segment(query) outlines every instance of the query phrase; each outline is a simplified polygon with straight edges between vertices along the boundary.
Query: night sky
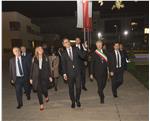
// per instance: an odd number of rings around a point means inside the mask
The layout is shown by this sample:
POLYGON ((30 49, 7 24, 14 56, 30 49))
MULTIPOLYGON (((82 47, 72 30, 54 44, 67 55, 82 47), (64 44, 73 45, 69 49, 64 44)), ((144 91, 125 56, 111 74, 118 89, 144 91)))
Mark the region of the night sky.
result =
MULTIPOLYGON (((2 4, 2 11, 17 11, 25 15, 26 16, 33 18, 38 17, 48 17, 65 16, 74 16, 77 8, 76 7, 76 1, 73 2, 73 1, 66 2, 62 1, 58 2, 60 1, 55 2, 53 1, 3 1, 2 4)), ((101 8, 100 5, 99 6, 98 2, 93 2, 93 10, 97 10, 101 12, 101 14, 107 14, 113 16, 113 14, 121 15, 125 13, 136 14, 136 15, 140 14, 148 14, 149 10, 148 12, 149 6, 149 2, 124 2, 125 6, 126 7, 120 10, 111 10, 111 8, 114 2, 112 2, 104 1, 104 4, 101 8)))

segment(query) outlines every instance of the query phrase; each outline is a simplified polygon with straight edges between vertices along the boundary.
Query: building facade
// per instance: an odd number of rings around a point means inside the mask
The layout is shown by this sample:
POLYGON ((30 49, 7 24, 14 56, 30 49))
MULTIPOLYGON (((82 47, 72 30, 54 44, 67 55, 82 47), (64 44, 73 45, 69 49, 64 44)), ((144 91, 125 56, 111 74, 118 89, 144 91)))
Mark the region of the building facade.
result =
MULTIPOLYGON (((140 49, 141 47, 145 48, 145 46, 147 46, 148 40, 145 40, 145 36, 144 31, 145 28, 148 28, 148 15, 143 14, 141 15, 129 15, 129 13, 125 14, 121 14, 116 16, 114 14, 110 16, 105 13, 101 13, 100 11, 93 11, 93 19, 92 24, 93 28, 91 34, 91 40, 90 44, 94 46, 95 41, 101 38, 98 37, 98 33, 101 33, 102 37, 105 40, 103 41, 111 45, 114 41, 119 41, 123 43, 128 47, 130 48, 134 46, 138 49, 139 48, 140 49)), ((68 37, 71 39, 73 39, 78 36, 79 37, 83 40, 83 35, 84 37, 83 30, 81 29, 79 29, 76 27, 77 23, 77 18, 76 13, 75 11, 75 16, 65 17, 59 17, 39 18, 33 18, 32 21, 38 25, 41 29, 41 33, 44 34, 56 34, 60 36, 60 38, 68 37)), ((51 43, 50 40, 49 43, 51 43)))
POLYGON ((3 12, 2 15, 2 46, 3 50, 8 50, 12 48, 14 46, 19 46, 23 45, 30 49, 31 48, 35 46, 36 46, 36 44, 42 41, 42 37, 40 35, 40 27, 32 23, 30 18, 27 17, 19 13, 14 11, 15 12, 3 12))
MULTIPOLYGON (((145 48, 148 44, 148 40, 149 39, 145 38, 145 34, 144 32, 145 28, 149 28, 148 19, 148 15, 142 14, 144 15, 131 15, 130 17, 129 13, 117 16, 110 16, 106 14, 105 15, 105 16, 100 14, 102 13, 98 12, 95 12, 93 16, 93 32, 92 36, 93 40, 99 39, 98 34, 99 33, 101 33, 101 35, 104 40, 104 42, 108 43, 112 43, 115 41, 119 41, 123 43, 128 47, 130 48, 134 46, 138 49, 145 48)), ((94 44, 94 41, 93 42, 94 44)))

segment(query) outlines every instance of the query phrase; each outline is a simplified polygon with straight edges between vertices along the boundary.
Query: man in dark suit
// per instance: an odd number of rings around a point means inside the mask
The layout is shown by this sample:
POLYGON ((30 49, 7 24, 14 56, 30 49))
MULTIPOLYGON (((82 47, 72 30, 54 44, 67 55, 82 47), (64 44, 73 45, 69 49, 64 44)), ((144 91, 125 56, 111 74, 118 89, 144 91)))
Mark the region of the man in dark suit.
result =
MULTIPOLYGON (((32 55, 29 53, 27 53, 26 48, 25 46, 21 46, 20 48, 21 50, 21 54, 22 58, 26 60, 29 68, 28 73, 30 73, 30 71, 32 60, 32 55)), ((29 78, 27 78, 26 82, 27 88, 27 92, 25 92, 27 96, 27 100, 30 100, 31 97, 30 96, 32 87, 31 86, 29 82, 29 78)))
POLYGON ((125 48, 124 47, 124 46, 121 42, 120 45, 120 51, 124 54, 125 62, 124 69, 127 70, 127 65, 129 61, 130 63, 129 59, 128 54, 125 48))
POLYGON ((62 54, 62 64, 63 74, 64 80, 68 81, 69 91, 70 98, 72 102, 71 108, 75 108, 75 101, 78 107, 82 106, 81 105, 80 101, 81 87, 81 79, 80 66, 79 68, 80 64, 79 65, 80 61, 79 59, 82 58, 84 59, 86 55, 86 53, 82 51, 81 52, 78 48, 74 47, 71 46, 69 39, 65 38, 64 40, 63 38, 63 45, 66 49, 62 54), (74 86, 76 88, 76 92, 75 94, 74 86), (76 94, 76 96, 74 95, 76 94))
MULTIPOLYGON (((79 58, 81 71, 81 79, 82 89, 86 91, 87 91, 87 89, 85 85, 86 83, 86 75, 85 77, 86 73, 86 69, 85 62, 86 60, 82 58, 79 58)), ((85 51, 86 51, 85 47, 84 47, 82 43, 81 45, 81 41, 79 37, 78 37, 74 40, 76 40, 76 45, 74 45, 78 48, 80 49, 78 50, 85 51)))
POLYGON ((21 55, 20 48, 16 47, 13 48, 13 53, 15 56, 11 58, 9 62, 10 73, 11 85, 12 83, 15 87, 16 91, 16 95, 18 104, 17 109, 20 109, 23 105, 22 95, 23 95, 22 91, 23 87, 27 93, 29 91, 27 91, 28 89, 26 83, 26 82, 29 77, 29 71, 28 73, 29 67, 26 60, 21 57, 21 55))
POLYGON ((98 89, 98 93, 100 98, 100 103, 103 104, 104 102, 104 91, 103 91, 106 85, 106 81, 108 76, 107 77, 108 73, 107 75, 108 71, 107 69, 108 67, 108 63, 107 54, 105 50, 103 50, 103 42, 99 40, 96 42, 96 46, 97 48, 93 53, 93 54, 91 58, 91 62, 90 64, 91 66, 90 75, 91 73, 90 78, 92 81, 94 76, 97 82, 98 89))
POLYGON ((113 46, 114 50, 113 51, 110 55, 110 67, 109 65, 110 74, 112 78, 112 91, 113 95, 115 98, 118 97, 117 93, 117 89, 122 85, 123 81, 124 66, 125 62, 124 54, 119 50, 119 42, 115 42, 113 46))

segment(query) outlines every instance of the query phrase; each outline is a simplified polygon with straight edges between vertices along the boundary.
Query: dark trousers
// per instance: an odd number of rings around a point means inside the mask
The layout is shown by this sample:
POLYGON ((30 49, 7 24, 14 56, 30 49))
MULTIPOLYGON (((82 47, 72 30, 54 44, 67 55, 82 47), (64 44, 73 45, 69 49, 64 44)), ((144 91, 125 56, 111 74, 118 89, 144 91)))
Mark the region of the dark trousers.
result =
POLYGON ((58 77, 54 78, 53 77, 54 84, 54 86, 57 90, 58 78, 58 77))
POLYGON ((124 69, 123 68, 119 68, 115 70, 117 71, 114 72, 114 76, 112 78, 112 89, 113 95, 117 95, 117 90, 123 83, 123 77, 124 69))
MULTIPOLYGON (((106 85, 107 75, 103 75, 104 76, 97 76, 96 78, 98 89, 98 93, 100 98, 103 99, 104 99, 104 89, 106 85)), ((107 74, 107 72, 105 73, 107 74)))
POLYGON ((18 104, 19 105, 23 105, 23 99, 22 101, 23 91, 23 87, 25 91, 28 92, 28 88, 26 83, 24 77, 16 77, 15 90, 16 88, 16 96, 18 104))
POLYGON ((39 78, 37 88, 37 94, 39 101, 40 106, 42 103, 43 105, 43 95, 46 97, 48 97, 48 89, 46 84, 47 83, 43 82, 47 80, 43 80, 42 76, 43 76, 41 72, 43 71, 40 71, 39 76, 39 78))
POLYGON ((81 70, 81 80, 82 88, 84 88, 86 83, 86 77, 85 76, 86 72, 86 68, 84 66, 81 70))
MULTIPOLYGON (((32 88, 31 84, 28 82, 26 82, 26 84, 27 90, 24 90, 27 97, 30 96, 32 88)), ((28 80, 27 79, 27 81, 28 81, 28 80)))
POLYGON ((69 77, 68 83, 69 89, 69 94, 70 98, 73 103, 76 101, 80 101, 81 90, 81 86, 80 75, 77 75, 75 72, 74 75, 69 77), (76 96, 74 95, 76 94, 76 96), (75 92, 76 90, 76 93, 75 92))
POLYGON ((39 101, 40 106, 42 103, 43 105, 43 95, 46 97, 48 97, 48 89, 39 84, 38 85, 37 90, 37 94, 39 101))

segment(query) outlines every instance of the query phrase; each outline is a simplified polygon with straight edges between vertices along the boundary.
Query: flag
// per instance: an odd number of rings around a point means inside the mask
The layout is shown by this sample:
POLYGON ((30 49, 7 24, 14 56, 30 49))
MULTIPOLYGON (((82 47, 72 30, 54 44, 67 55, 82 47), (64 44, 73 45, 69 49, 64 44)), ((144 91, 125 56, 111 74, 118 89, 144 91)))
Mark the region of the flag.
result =
POLYGON ((77 28, 85 28, 87 30, 91 30, 92 28, 92 1, 86 0, 77 0, 77 28))
POLYGON ((83 28, 88 28, 89 24, 89 17, 88 4, 88 0, 83 0, 83 28))
POLYGON ((87 0, 83 0, 83 28, 84 28, 89 31, 92 29, 92 1, 87 0))
POLYGON ((77 0, 77 28, 83 28, 83 5, 82 0, 77 0))

